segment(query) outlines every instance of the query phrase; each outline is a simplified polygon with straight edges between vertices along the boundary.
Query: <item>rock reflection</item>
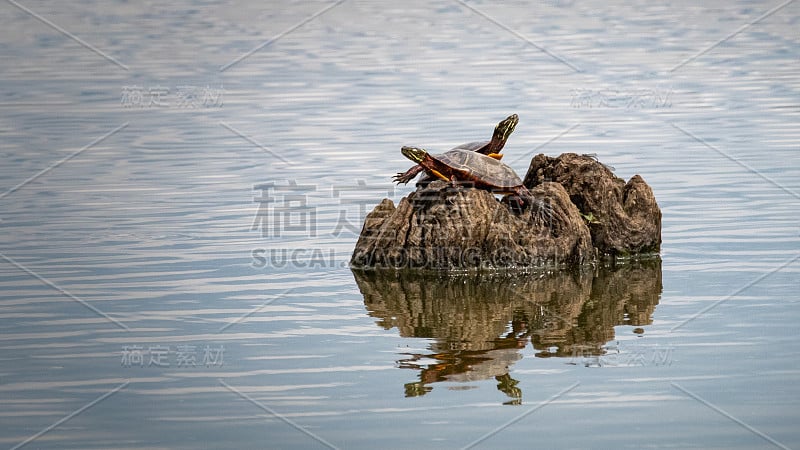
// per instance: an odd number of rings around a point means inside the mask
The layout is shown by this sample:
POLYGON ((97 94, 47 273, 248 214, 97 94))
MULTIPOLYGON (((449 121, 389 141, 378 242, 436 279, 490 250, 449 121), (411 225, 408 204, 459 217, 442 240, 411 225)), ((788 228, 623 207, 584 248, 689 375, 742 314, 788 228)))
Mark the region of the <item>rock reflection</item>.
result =
POLYGON ((537 357, 582 357, 604 354, 604 345, 615 338, 614 327, 618 325, 644 326, 650 324, 662 290, 661 259, 653 258, 574 272, 560 272, 526 275, 478 274, 454 277, 406 272, 353 271, 369 315, 378 319, 376 323, 385 329, 397 328, 403 337, 432 339, 427 351, 409 350, 398 362, 399 367, 419 371, 419 380, 405 385, 406 396, 419 396, 431 391, 433 382, 465 382, 496 378, 498 389, 512 399, 507 403, 520 403, 522 395, 508 369, 523 356, 521 352, 530 340, 537 357))

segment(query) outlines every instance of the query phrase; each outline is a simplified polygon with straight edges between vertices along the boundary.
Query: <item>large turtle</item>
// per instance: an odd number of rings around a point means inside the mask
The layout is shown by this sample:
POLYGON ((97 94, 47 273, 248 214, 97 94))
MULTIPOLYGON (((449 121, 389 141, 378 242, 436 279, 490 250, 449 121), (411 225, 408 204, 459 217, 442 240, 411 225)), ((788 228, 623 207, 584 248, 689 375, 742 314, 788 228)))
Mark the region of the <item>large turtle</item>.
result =
POLYGON ((488 190, 494 193, 515 195, 520 201, 520 207, 524 209, 535 205, 539 208, 539 212, 549 216, 549 208, 540 200, 536 200, 531 193, 523 184, 520 178, 511 167, 492 157, 472 151, 457 148, 439 155, 431 155, 426 150, 415 147, 404 146, 401 150, 402 154, 419 165, 426 173, 437 178, 455 183, 466 183, 477 188, 488 190))
MULTIPOLYGON (((517 114, 512 114, 498 123, 494 130, 493 135, 490 141, 479 141, 462 144, 452 149, 453 150, 459 149, 471 151, 490 156, 496 159, 502 158, 500 152, 504 147, 509 136, 513 131, 519 120, 517 114)), ((393 180, 398 183, 407 183, 424 170, 420 164, 414 166, 405 172, 396 174, 393 180)))

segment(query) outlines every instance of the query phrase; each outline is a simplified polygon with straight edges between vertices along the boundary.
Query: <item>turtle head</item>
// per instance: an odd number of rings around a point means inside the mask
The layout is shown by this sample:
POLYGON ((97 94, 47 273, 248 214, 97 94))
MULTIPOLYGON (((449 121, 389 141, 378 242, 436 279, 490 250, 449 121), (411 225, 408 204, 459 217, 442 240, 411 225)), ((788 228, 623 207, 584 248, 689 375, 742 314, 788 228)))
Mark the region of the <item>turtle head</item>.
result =
POLYGON ((492 140, 498 142, 503 142, 503 143, 507 140, 509 135, 513 132, 519 120, 518 114, 512 114, 505 119, 498 123, 495 129, 492 140))
POLYGON ((426 156, 427 156, 427 152, 423 149, 415 147, 403 146, 401 149, 401 153, 406 157, 416 163, 421 163, 426 156))

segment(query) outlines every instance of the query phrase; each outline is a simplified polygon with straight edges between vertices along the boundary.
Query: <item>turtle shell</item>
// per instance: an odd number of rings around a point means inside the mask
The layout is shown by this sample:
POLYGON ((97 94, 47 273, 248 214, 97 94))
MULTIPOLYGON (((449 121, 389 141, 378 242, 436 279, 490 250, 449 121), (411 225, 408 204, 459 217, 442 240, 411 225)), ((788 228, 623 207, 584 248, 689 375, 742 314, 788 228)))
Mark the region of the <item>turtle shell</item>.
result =
POLYGON ((461 181, 471 181, 483 186, 496 189, 511 188, 519 187, 522 183, 520 178, 511 167, 491 157, 473 151, 462 149, 455 149, 439 155, 431 155, 431 158, 447 168, 461 181))
MULTIPOLYGON (((457 146, 449 151, 458 150, 464 150, 476 152, 483 154, 488 154, 489 150, 489 145, 492 141, 474 141, 476 142, 465 143, 457 146)), ((430 175, 426 175, 420 179, 419 183, 424 184, 428 183, 437 178, 430 175)))
POLYGON ((485 154, 488 152, 488 148, 491 141, 476 141, 474 142, 466 143, 456 146, 451 150, 464 150, 473 151, 485 154))

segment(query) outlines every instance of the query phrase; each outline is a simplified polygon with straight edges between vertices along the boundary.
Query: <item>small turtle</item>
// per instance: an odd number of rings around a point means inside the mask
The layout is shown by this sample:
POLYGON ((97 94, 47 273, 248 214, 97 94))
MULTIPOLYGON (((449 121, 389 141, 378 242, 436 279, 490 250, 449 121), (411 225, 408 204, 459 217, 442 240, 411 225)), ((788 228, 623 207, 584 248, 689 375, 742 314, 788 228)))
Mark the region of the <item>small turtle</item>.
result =
MULTIPOLYGON (((500 152, 503 148, 509 136, 513 131, 518 122, 519 118, 516 114, 512 114, 505 119, 499 122, 495 129, 492 137, 490 141, 478 141, 459 145, 451 150, 459 149, 471 151, 486 155, 496 159, 502 159, 500 152)), ((396 174, 393 180, 398 183, 407 183, 424 170, 420 164, 414 166, 405 172, 396 174)))
POLYGON ((535 199, 528 189, 523 185, 520 178, 511 167, 492 157, 472 151, 461 149, 454 149, 439 155, 431 155, 426 150, 415 147, 404 146, 401 150, 402 154, 419 165, 428 174, 446 181, 468 183, 472 186, 500 194, 511 194, 517 196, 521 201, 521 208, 529 207, 535 205, 548 215, 549 208, 540 200, 535 199))

